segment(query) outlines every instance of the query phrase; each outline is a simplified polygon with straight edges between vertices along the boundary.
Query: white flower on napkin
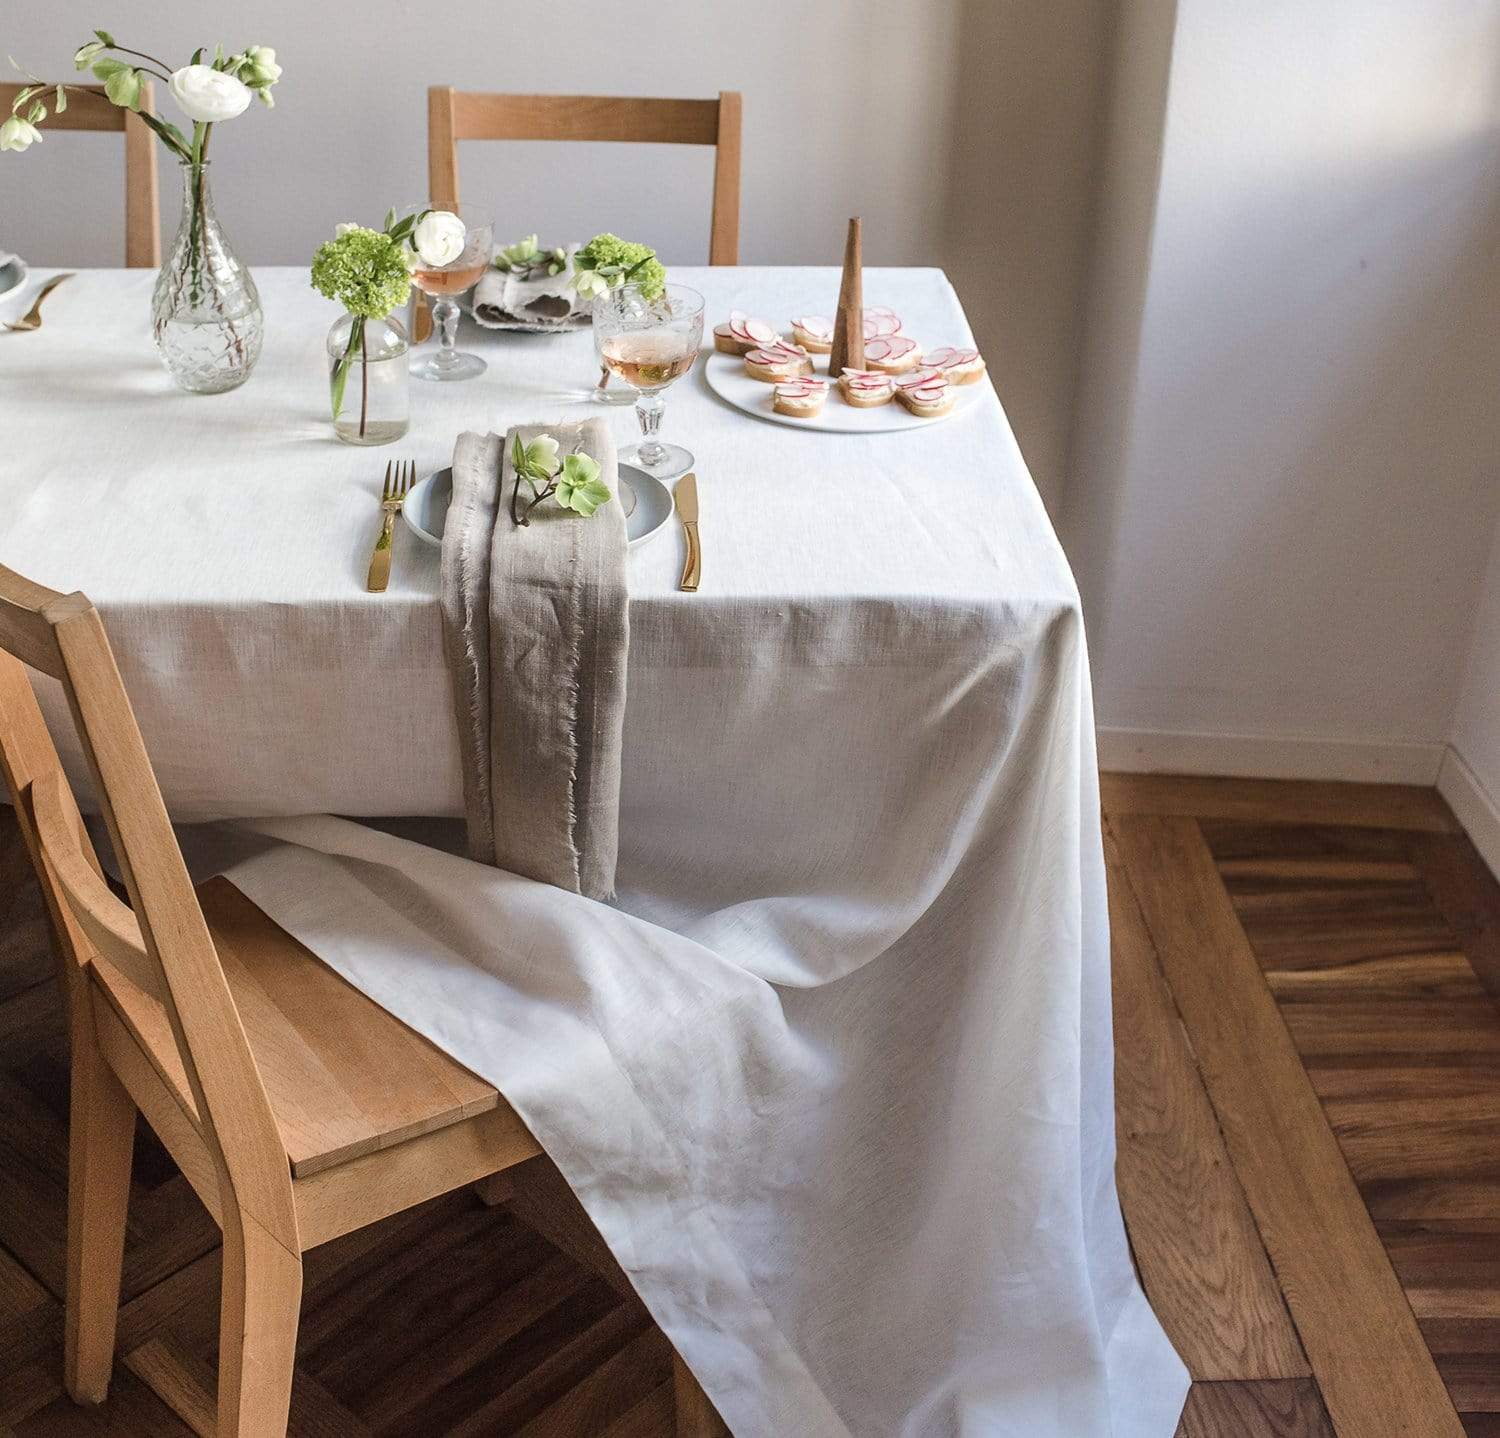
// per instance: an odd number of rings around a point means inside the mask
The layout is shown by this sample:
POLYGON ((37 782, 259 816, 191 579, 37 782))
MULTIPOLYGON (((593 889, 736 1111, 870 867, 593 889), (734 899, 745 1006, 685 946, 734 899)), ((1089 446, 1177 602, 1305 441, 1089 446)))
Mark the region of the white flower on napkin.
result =
POLYGON ((0 124, 0 151, 24 151, 33 143, 43 138, 37 126, 18 115, 13 115, 0 124))
POLYGON ((572 286, 580 297, 587 300, 592 300, 608 292, 610 285, 606 277, 593 270, 586 270, 575 273, 572 282, 572 286))
POLYGON ((451 263, 462 254, 466 240, 466 226, 457 215, 447 211, 435 210, 427 213, 416 227, 413 236, 413 244, 422 261, 433 266, 443 266, 451 263))
POLYGON ((252 98, 251 90, 238 78, 203 64, 194 64, 177 69, 170 78, 170 90, 178 106, 193 121, 208 124, 235 118, 247 110, 252 98))

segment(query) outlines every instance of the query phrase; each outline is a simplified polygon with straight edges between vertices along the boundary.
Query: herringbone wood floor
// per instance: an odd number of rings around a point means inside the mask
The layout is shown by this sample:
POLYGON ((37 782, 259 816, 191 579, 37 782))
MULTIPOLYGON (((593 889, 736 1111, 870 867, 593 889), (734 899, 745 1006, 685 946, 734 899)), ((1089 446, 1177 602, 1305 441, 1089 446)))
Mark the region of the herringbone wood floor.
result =
MULTIPOLYGON (((1400 1404, 1421 1393, 1428 1348, 1472 1438, 1500 1436, 1500 1012, 1500 892, 1435 797, 1423 791, 1118 778, 1105 782, 1114 929, 1122 1197, 1144 1283, 1197 1381, 1178 1438, 1365 1438, 1446 1432, 1436 1403, 1405 1427, 1400 1404), (1284 1144, 1260 1144, 1266 1132, 1291 1123, 1338 1138, 1328 1151, 1358 1186, 1356 1207, 1284 1224, 1278 1211, 1284 1144), (1386 1380, 1364 1398, 1340 1358, 1365 1323, 1386 1380), (1375 1294, 1363 1313, 1317 1273, 1331 1246, 1349 1267, 1350 1293, 1375 1294), (1294 1043, 1235 1056, 1235 1019, 1294 1043), (1401 1309, 1421 1325, 1416 1353, 1400 1346, 1401 1309), (1405 1291, 1378 1283, 1387 1252, 1405 1291), (1301 1107, 1286 1066, 1316 1094, 1301 1107)), ((310 1254, 291 1433, 301 1438, 357 1438, 360 1434, 660 1438, 670 1432, 669 1348, 644 1313, 512 1217, 463 1191, 310 1254)), ((0 1438, 209 1433, 217 1294, 217 1230, 148 1132, 139 1136, 118 1366, 110 1403, 98 1411, 77 1410, 60 1392, 67 1086, 64 1042, 39 900, 8 812, 0 811, 0 1438)))

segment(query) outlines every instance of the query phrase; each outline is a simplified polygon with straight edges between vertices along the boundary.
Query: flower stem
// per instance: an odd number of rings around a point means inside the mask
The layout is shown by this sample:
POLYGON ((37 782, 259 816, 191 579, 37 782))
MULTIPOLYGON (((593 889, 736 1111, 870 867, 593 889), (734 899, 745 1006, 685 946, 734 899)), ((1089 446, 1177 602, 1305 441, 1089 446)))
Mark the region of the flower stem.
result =
POLYGON ((367 344, 367 334, 365 322, 361 319, 358 326, 360 335, 361 359, 361 410, 359 432, 362 439, 366 435, 368 411, 369 387, 369 370, 367 344))

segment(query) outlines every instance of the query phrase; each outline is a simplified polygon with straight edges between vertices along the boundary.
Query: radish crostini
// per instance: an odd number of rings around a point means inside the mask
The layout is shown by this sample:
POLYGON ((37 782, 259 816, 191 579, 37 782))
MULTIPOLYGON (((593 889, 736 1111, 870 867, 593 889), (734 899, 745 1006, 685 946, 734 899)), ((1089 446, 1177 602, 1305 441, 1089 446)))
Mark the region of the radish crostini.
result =
POLYGON ((746 372, 753 378, 769 383, 774 383, 812 372, 812 366, 806 350, 778 339, 774 344, 769 344, 753 349, 745 355, 746 372))
POLYGON ((926 353, 923 360, 924 366, 934 367, 944 372, 952 384, 963 385, 975 383, 985 374, 986 365, 977 349, 948 346, 943 346, 926 353))
POLYGON ((831 353, 834 333, 834 320, 818 315, 807 315, 792 318, 792 341, 810 353, 825 354, 831 353))
POLYGON ((875 371, 845 368, 838 380, 839 389, 845 401, 853 407, 864 408, 878 407, 890 403, 895 393, 895 382, 890 375, 875 371))
POLYGON ((921 363, 922 356, 920 348, 916 341, 908 337, 897 335, 868 338, 863 348, 866 368, 889 374, 900 374, 915 368, 921 363))
POLYGON ((804 375, 778 382, 773 393, 773 408, 778 413, 798 418, 815 418, 822 412, 829 388, 827 380, 804 375))
POLYGON ((912 414, 925 418, 936 418, 950 413, 956 401, 953 386, 941 370, 925 368, 919 372, 896 381, 896 397, 912 414))
POLYGON ((750 317, 739 311, 732 311, 729 321, 716 327, 713 332, 715 347, 718 351, 742 356, 759 346, 777 343, 780 338, 774 327, 766 321, 750 317))

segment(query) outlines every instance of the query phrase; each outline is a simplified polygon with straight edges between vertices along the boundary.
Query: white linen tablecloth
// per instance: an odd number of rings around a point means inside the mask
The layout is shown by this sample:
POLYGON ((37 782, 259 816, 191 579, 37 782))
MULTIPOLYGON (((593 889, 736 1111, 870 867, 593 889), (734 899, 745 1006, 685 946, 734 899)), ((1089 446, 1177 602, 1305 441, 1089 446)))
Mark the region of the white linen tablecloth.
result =
MULTIPOLYGON (((234 871, 253 897, 333 964, 502 1088, 536 1129, 737 1435, 810 1438, 1171 1438, 1187 1379, 1135 1282, 1115 1194, 1108 944, 1087 660, 1076 589, 997 401, 918 432, 841 437, 758 423, 721 404, 694 373, 669 392, 665 433, 695 450, 702 502, 703 588, 680 595, 677 527, 633 552, 618 913, 333 820, 266 824, 287 845, 234 871), (416 863, 418 872, 393 899, 373 879, 416 863)), ((226 397, 177 394, 160 371, 146 332, 150 274, 86 272, 57 292, 36 335, 0 337, 0 396, 10 463, 0 474, 0 560, 46 584, 88 592, 102 613, 175 816, 457 815, 463 807, 437 610, 437 555, 400 535, 390 593, 362 590, 385 459, 447 464, 457 432, 585 414, 578 397, 595 375, 590 336, 462 336, 492 367, 474 384, 413 385, 413 434, 389 450, 359 451, 334 442, 327 419, 321 334, 334 316, 297 271, 260 271, 267 345, 252 382, 226 397)), ((773 320, 834 305, 836 270, 676 268, 673 278, 704 290, 710 326, 735 307, 773 320)), ((970 340, 956 296, 937 270, 868 271, 864 289, 928 345, 970 340)))

